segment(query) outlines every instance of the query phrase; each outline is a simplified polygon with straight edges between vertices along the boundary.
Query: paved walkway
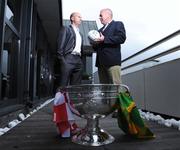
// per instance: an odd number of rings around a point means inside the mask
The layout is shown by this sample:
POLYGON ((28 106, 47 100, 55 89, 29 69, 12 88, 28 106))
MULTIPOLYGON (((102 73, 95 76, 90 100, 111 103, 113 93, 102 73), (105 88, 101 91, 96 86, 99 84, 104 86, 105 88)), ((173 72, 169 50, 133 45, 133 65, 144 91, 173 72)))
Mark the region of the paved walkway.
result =
MULTIPOLYGON (((30 117, 25 120, 9 131, 5 134, 0 137, 0 150, 95 150, 93 149, 100 150, 180 150, 180 133, 177 129, 169 128, 160 125, 154 122, 147 122, 149 127, 156 135, 156 139, 147 140, 133 139, 125 135, 118 127, 116 118, 112 118, 109 116, 105 118, 100 120, 100 124, 102 128, 109 132, 109 133, 115 137, 115 141, 111 144, 106 145, 97 147, 92 147, 84 146, 72 143, 70 139, 59 139, 57 135, 55 126, 52 120, 52 104, 49 104, 35 113, 30 117)), ((86 121, 80 118, 77 118, 77 122, 81 127, 85 125, 86 121)))

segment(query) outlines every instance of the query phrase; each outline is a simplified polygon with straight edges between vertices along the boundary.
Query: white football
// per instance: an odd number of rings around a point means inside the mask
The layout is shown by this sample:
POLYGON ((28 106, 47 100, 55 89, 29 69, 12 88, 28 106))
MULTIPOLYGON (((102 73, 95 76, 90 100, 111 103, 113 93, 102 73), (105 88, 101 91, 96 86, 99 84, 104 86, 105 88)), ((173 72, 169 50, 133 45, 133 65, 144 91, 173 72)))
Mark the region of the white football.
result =
POLYGON ((100 35, 98 31, 96 30, 90 30, 88 33, 88 37, 92 40, 94 41, 95 39, 100 38, 100 35))

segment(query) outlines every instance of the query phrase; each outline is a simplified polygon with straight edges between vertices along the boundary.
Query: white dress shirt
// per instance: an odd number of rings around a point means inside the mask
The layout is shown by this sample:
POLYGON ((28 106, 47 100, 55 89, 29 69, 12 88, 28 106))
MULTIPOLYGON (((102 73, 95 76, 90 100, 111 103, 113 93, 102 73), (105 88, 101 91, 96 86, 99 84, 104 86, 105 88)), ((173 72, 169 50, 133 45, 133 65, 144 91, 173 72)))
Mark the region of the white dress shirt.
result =
POLYGON ((73 49, 72 54, 77 55, 81 55, 81 50, 82 40, 81 36, 79 32, 79 29, 76 27, 72 25, 73 28, 75 32, 76 36, 76 41, 74 51, 73 49))

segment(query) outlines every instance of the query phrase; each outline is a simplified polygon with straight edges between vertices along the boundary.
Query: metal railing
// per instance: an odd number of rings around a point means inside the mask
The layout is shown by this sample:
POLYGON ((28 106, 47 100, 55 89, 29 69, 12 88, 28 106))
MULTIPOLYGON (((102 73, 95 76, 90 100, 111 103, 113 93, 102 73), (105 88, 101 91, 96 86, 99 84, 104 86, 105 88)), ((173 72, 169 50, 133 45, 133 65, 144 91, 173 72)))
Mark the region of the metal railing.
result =
POLYGON ((156 42, 143 49, 132 55, 122 60, 122 71, 139 65, 146 63, 153 60, 153 61, 157 61, 154 59, 156 59, 169 54, 177 51, 180 50, 180 41, 179 44, 164 51, 159 53, 152 56, 150 56, 142 60, 140 60, 131 64, 127 65, 123 67, 123 63, 128 61, 138 56, 139 56, 139 55, 151 50, 156 47, 176 37, 180 35, 180 30, 177 30, 177 31, 156 42))

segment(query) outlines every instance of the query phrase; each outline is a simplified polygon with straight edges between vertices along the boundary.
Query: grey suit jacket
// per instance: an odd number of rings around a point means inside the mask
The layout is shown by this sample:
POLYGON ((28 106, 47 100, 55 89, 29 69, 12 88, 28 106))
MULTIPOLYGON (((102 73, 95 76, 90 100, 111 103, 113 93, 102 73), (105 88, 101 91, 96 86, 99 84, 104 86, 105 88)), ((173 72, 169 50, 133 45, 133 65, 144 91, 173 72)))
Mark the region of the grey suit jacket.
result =
MULTIPOLYGON (((76 40, 76 36, 72 26, 70 25, 68 26, 64 26, 60 28, 62 29, 60 29, 57 42, 58 44, 57 54, 59 58, 60 58, 72 52, 75 46, 76 40)), ((83 45, 81 45, 81 50, 82 52, 83 45)), ((83 39, 82 42, 83 44, 83 39)))

